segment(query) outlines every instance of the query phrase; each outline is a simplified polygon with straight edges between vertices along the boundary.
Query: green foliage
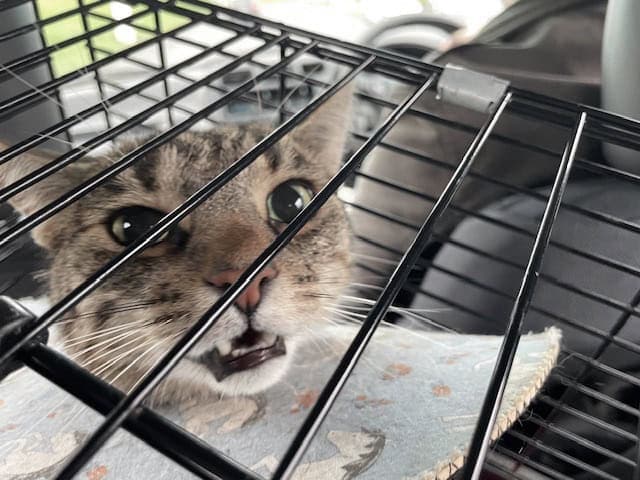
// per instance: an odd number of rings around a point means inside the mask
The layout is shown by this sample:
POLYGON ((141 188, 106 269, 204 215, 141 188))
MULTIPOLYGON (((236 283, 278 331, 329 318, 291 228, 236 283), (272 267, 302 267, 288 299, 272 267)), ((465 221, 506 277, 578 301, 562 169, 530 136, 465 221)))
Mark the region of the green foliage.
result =
MULTIPOLYGON (((173 30, 189 22, 189 18, 162 10, 157 16, 152 12, 142 15, 126 25, 129 30, 128 41, 123 41, 123 36, 116 33, 114 26, 88 39, 73 41, 67 46, 59 46, 64 42, 91 31, 111 25, 114 20, 112 4, 118 2, 110 2, 90 7, 99 0, 36 0, 39 17, 44 20, 75 10, 82 4, 89 7, 85 15, 86 25, 80 12, 53 21, 42 28, 46 46, 53 46, 54 50, 50 55, 54 76, 58 77, 91 64, 94 60, 92 54, 96 60, 130 47, 153 37, 157 29, 162 33, 173 30)), ((148 8, 142 4, 134 4, 132 8, 132 14, 143 12, 148 8)))

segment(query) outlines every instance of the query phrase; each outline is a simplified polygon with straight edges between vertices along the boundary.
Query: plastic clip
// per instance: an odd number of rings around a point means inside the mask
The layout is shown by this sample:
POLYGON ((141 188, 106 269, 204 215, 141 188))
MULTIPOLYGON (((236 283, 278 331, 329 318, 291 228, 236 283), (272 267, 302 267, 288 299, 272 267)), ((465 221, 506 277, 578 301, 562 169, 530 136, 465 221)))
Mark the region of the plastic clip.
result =
POLYGON ((482 73, 447 63, 441 74, 437 86, 438 98, 446 102, 484 113, 493 113, 498 104, 507 91, 511 82, 491 75, 482 73))

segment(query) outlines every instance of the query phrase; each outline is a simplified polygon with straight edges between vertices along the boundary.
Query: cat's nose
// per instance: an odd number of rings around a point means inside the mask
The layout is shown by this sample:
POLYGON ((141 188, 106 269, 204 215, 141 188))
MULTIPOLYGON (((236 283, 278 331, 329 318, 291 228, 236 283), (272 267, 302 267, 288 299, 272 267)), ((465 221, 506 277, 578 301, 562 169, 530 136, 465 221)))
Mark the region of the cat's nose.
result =
MULTIPOLYGON (((237 297, 235 302, 240 309, 245 312, 253 312, 261 300, 261 290, 264 284, 277 276, 277 271, 271 267, 267 267, 262 270, 244 291, 237 297)), ((207 278, 208 282, 219 288, 226 289, 239 278, 244 270, 226 270, 207 278)))

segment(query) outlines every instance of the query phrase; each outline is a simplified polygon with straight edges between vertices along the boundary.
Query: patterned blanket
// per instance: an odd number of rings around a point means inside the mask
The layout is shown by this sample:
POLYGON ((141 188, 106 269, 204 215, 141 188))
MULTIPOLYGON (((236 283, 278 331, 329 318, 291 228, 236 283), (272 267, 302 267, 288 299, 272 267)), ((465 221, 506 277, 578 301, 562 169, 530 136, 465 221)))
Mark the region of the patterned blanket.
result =
MULTIPOLYGON (((378 331, 296 472, 295 480, 353 479, 446 479, 461 467, 502 338, 400 330, 387 325, 378 331)), ((285 380, 262 394, 249 397, 212 399, 206 402, 190 402, 158 411, 215 447, 268 478, 355 333, 355 328, 334 327, 328 335, 301 353, 285 380)), ((51 478, 64 461, 101 421, 102 417, 34 373, 24 369, 8 377, 0 386, 0 480, 37 480, 51 478)), ((526 335, 521 340, 493 437, 497 437, 515 421, 538 391, 555 362, 559 351, 560 332, 554 328, 541 333, 526 335)), ((93 459, 78 478, 91 480, 114 479, 187 479, 193 476, 125 431, 120 431, 93 459)))

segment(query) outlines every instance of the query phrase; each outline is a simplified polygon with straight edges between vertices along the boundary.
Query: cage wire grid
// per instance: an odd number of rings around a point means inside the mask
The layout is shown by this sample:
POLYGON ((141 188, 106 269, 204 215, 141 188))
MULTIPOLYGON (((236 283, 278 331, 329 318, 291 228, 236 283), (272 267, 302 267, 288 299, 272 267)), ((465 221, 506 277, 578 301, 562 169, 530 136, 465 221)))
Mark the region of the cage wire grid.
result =
MULTIPOLYGON (((56 478, 70 479, 120 426, 201 478, 259 478, 256 474, 141 404, 158 384, 311 217, 352 175, 433 204, 421 225, 345 198, 348 207, 415 231, 414 241, 402 252, 362 235, 359 239, 395 255, 399 261, 367 313, 359 331, 283 456, 273 478, 289 478, 374 332, 400 294, 423 295, 486 322, 491 320, 454 298, 445 298, 408 281, 413 269, 434 270, 512 301, 511 313, 494 373, 486 394, 461 478, 475 478, 482 468, 503 478, 529 478, 498 459, 497 454, 549 478, 572 478, 556 469, 557 461, 599 479, 616 477, 540 438, 540 431, 552 432, 562 441, 578 445, 589 453, 622 465, 635 478, 639 478, 638 453, 631 458, 568 428, 554 424, 552 414, 559 411, 638 447, 637 432, 640 427, 638 407, 584 382, 587 372, 594 371, 636 388, 640 386, 637 376, 600 361, 610 345, 640 356, 640 346, 623 334, 626 324, 639 318, 640 291, 629 303, 550 275, 540 268, 548 246, 638 279, 640 267, 558 241, 551 234, 560 209, 630 232, 640 233, 640 225, 608 213, 562 201, 570 176, 577 170, 638 185, 640 176, 580 156, 580 146, 588 139, 640 150, 640 123, 608 112, 510 87, 496 109, 475 126, 416 107, 419 97, 434 90, 442 69, 401 55, 352 44, 196 0, 170 1, 142 0, 137 11, 115 20, 99 10, 110 1, 97 0, 0 34, 0 45, 34 32, 40 36, 42 47, 4 62, 0 82, 12 81, 44 65, 51 78, 0 101, 1 124, 44 103, 53 102, 61 120, 0 152, 0 163, 8 162, 53 138, 63 138, 72 146, 53 161, 0 191, 2 203, 65 167, 93 149, 165 112, 170 126, 107 169, 41 209, 0 231, 0 249, 8 248, 41 223, 137 161, 150 151, 200 122, 218 123, 215 113, 237 101, 275 108, 290 94, 289 80, 320 93, 296 108, 284 103, 277 127, 231 166, 162 219, 144 236, 122 251, 61 301, 13 337, 10 346, 0 353, 0 367, 17 359, 106 417, 98 428, 56 478), (370 130, 350 132, 358 144, 338 172, 211 308, 174 344, 128 396, 94 376, 36 338, 104 282, 115 271, 148 247, 350 82, 364 74, 390 79, 410 89, 400 101, 368 90, 354 93, 358 101, 389 112, 370 130), (558 368, 551 374, 567 388, 558 395, 543 392, 521 421, 488 451, 490 432, 528 311, 545 315, 561 328, 575 329, 598 341, 592 356, 563 347, 563 359, 581 365, 581 373, 572 377, 558 368), (483 175, 471 168, 488 141, 500 142, 557 160, 554 185, 548 193, 483 175), (470 178, 547 204, 536 231, 531 231, 454 203, 461 184, 470 178), (484 252, 437 231, 436 222, 452 211, 522 234, 533 242, 525 265, 484 252), (407 185, 358 170, 360 163, 375 148, 383 148, 452 172, 444 189, 436 198, 407 185), (469 134, 472 140, 455 166, 385 137, 403 117, 418 118, 469 134), (471 275, 450 270, 421 254, 430 241, 448 244, 523 272, 516 296, 476 280, 471 275), (544 282, 619 312, 618 319, 605 331, 532 302, 537 282, 544 282), (556 126, 566 134, 563 152, 494 131, 506 114, 556 126), (79 79, 89 78, 98 90, 99 102, 70 114, 64 100, 64 88, 79 79), (563 401, 569 392, 637 419, 636 431, 629 431, 587 409, 581 409, 563 401), (87 45, 91 61, 79 69, 55 73, 51 58, 58 50, 77 44, 87 45), (98 43, 98 37, 123 24, 148 35, 143 40, 113 52, 98 43), (303 55, 348 68, 336 79, 316 78, 291 68, 303 55), (86 31, 49 46, 43 34, 49 25, 79 15, 86 31), (124 86, 103 71, 118 60, 126 60, 149 74, 143 80, 124 86), (227 38, 213 45, 183 34, 199 23, 229 32, 227 38), (195 80, 184 70, 215 53, 229 62, 195 80), (178 102, 203 87, 217 96, 202 109, 178 102), (166 40, 177 40, 196 52, 169 65, 166 40), (116 108, 120 102, 136 97, 151 103, 133 116, 116 108), (255 74, 244 76, 231 88, 218 81, 247 64, 255 68, 255 74), (98 134, 86 135, 73 128, 99 117, 105 125, 98 134), (276 99, 261 98, 255 87, 276 78, 276 99), (160 16, 170 12, 186 20, 183 24, 163 31, 160 16), (258 40, 258 46, 244 53, 232 53, 229 48, 246 39, 258 40), (280 55, 272 64, 256 58, 270 49, 278 49, 280 55), (150 46, 158 47, 156 60, 135 54, 150 46), (184 87, 174 92, 169 77, 181 80, 184 87), (152 14, 154 26, 143 25, 139 20, 152 14), (93 29, 89 20, 98 18, 105 23, 93 29), (160 84, 160 94, 147 91, 160 84)), ((7 0, 0 3, 0 12, 30 4, 38 12, 35 1, 7 0)), ((445 330, 453 330, 445 321, 430 320, 445 330)), ((362 269, 382 274, 369 264, 361 263, 362 269)))

